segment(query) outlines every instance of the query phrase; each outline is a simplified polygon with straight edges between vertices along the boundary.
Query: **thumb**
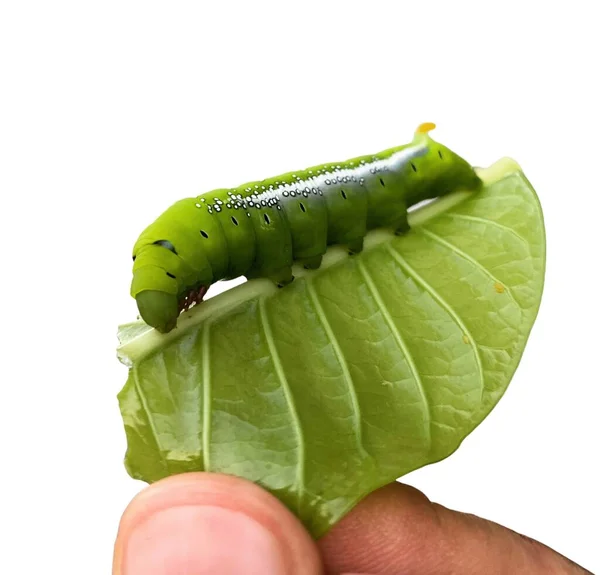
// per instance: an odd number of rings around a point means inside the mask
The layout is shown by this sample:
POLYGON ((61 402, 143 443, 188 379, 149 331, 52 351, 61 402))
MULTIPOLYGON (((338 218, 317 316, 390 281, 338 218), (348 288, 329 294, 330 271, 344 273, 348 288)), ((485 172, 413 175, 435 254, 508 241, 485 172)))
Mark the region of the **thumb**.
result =
POLYGON ((134 498, 123 515, 116 540, 113 567, 113 575, 176 575, 182 573, 225 575, 243 573, 247 575, 315 575, 323 573, 317 548, 298 520, 274 497, 250 482, 235 477, 205 473, 189 473, 161 480, 147 488, 134 498))

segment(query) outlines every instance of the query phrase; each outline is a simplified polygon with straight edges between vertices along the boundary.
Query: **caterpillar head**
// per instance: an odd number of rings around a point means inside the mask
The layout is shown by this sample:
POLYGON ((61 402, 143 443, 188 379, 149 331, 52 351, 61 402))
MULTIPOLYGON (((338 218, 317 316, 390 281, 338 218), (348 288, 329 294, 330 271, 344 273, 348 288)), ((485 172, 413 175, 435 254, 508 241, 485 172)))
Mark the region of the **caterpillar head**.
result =
POLYGON ((145 322, 162 333, 167 333, 173 329, 176 325, 179 313, 178 298, 169 293, 156 290, 146 290, 139 293, 136 297, 137 304, 140 315, 145 322))
POLYGON ((131 295, 135 298, 140 315, 145 322, 162 333, 167 333, 175 327, 181 308, 181 303, 193 289, 194 285, 198 283, 198 275, 179 256, 171 243, 166 240, 157 240, 149 244, 145 243, 140 246, 136 244, 134 251, 133 277, 131 287, 131 295))

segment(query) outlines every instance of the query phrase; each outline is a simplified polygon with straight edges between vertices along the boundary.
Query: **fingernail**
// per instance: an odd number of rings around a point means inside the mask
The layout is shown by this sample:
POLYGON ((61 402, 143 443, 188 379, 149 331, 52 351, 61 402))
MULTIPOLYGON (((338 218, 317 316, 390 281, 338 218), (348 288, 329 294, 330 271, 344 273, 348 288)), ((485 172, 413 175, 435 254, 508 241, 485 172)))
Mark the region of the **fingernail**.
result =
POLYGON ((203 574, 224 575, 234 574, 259 575, 284 575, 286 567, 281 547, 274 535, 255 520, 239 512, 216 506, 181 506, 158 511, 133 529, 125 546, 123 556, 122 575, 144 575, 203 574))

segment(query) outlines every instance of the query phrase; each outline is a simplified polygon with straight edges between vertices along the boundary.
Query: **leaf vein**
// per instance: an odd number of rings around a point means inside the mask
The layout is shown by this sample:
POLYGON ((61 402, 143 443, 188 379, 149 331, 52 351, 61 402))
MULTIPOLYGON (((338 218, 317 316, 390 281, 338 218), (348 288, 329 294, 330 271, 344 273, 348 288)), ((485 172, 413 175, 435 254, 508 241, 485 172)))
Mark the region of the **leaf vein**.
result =
POLYGON ((168 462, 164 456, 164 450, 160 443, 159 436, 152 415, 151 411, 148 406, 140 384, 137 365, 132 368, 133 373, 134 385, 139 398, 140 398, 140 402, 145 413, 154 439, 159 453, 167 472, 170 472, 168 462))
POLYGON ((210 358, 210 322, 206 321, 203 327, 202 344, 202 365, 203 371, 202 375, 203 387, 203 429, 202 433, 203 455, 203 466, 205 471, 210 470, 210 457, 211 403, 212 396, 211 381, 210 358))
POLYGON ((271 358, 284 395, 287 402, 294 427, 297 436, 298 450, 298 456, 296 482, 298 490, 298 510, 301 517, 302 502, 303 496, 306 491, 304 481, 304 471, 305 449, 304 438, 297 410, 289 384, 285 375, 275 343, 265 306, 265 298, 259 298, 259 314, 271 358))
POLYGON ((499 228, 500 229, 509 232, 529 247, 529 244, 526 239, 519 234, 512 228, 493 220, 476 216, 458 213, 446 212, 440 215, 443 217, 449 217, 455 219, 459 219, 473 221, 499 228))
POLYGON ((485 379, 482 361, 478 346, 475 339, 463 321, 458 314, 433 286, 426 281, 417 271, 413 269, 395 248, 388 244, 386 245, 389 252, 395 260, 415 282, 417 282, 450 316, 467 337, 473 350, 479 376, 482 400, 485 389, 485 379))
POLYGON ((311 280, 308 278, 306 283, 308 292, 320 320, 340 365, 342 373, 347 385, 355 417, 355 425, 357 441, 359 450, 365 457, 369 457, 368 453, 364 446, 362 436, 362 423, 361 410, 355 384, 349 370, 347 361, 331 326, 327 318, 325 311, 322 306, 317 293, 311 280))
POLYGON ((426 412, 426 427, 428 434, 428 442, 431 447, 431 432, 432 416, 431 407, 424 386, 412 355, 405 342, 379 292, 372 277, 361 260, 357 260, 357 266, 366 283, 396 342, 403 353, 418 389, 426 412))
POLYGON ((501 284, 504 288, 504 293, 506 293, 517 307, 521 307, 515 299, 510 289, 496 277, 483 265, 468 254, 453 244, 442 238, 433 232, 424 228, 419 228, 419 232, 429 237, 436 242, 445 247, 463 259, 470 262, 474 266, 481 271, 496 283, 501 284))

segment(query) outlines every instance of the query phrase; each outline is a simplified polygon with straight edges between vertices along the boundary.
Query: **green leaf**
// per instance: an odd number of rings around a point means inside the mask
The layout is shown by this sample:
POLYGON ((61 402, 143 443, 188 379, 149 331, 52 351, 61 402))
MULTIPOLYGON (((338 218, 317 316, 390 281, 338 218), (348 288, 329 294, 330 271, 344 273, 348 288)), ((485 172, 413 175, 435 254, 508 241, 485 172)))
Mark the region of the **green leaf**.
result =
POLYGON ((480 173, 486 184, 479 194, 456 193, 411 213, 412 232, 400 238, 382 229, 369 234, 363 254, 349 257, 342 248, 331 248, 318 271, 295 270, 296 282, 280 290, 267 280, 253 280, 204 302, 181 317, 178 329, 164 336, 138 322, 121 327, 118 355, 130 368, 128 381, 118 396, 128 441, 125 466, 132 477, 152 482, 169 475, 198 469, 226 473, 250 479, 277 495, 318 538, 366 494, 402 475, 450 455, 498 402, 515 372, 539 308, 545 271, 545 235, 541 209, 534 191, 517 164, 507 158, 480 173))

